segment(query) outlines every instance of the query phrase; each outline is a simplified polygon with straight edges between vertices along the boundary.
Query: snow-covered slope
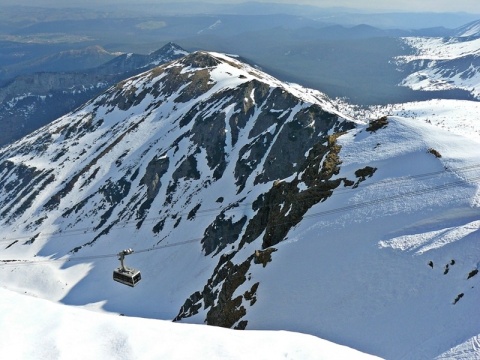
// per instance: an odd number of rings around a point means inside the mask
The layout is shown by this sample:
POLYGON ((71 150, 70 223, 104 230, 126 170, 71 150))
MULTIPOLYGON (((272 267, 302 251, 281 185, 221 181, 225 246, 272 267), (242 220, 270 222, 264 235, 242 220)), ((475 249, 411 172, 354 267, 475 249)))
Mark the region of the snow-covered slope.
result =
POLYGON ((343 164, 339 176, 349 175, 360 164, 368 164, 378 169, 371 179, 353 193, 349 189, 332 196, 336 201, 316 206, 278 247, 279 253, 268 270, 269 274, 263 273, 259 283, 264 284, 257 297, 268 296, 269 302, 253 307, 251 315, 254 326, 281 327, 290 322, 290 329, 311 332, 387 358, 431 358, 479 333, 478 317, 471 317, 480 298, 478 278, 466 279, 479 265, 479 154, 479 143, 438 131, 431 125, 400 118, 391 118, 388 127, 372 135, 361 129, 340 138, 343 164), (303 310, 296 316, 272 316, 280 303, 303 310), (428 149, 437 150, 442 157, 437 159, 428 149), (305 328, 304 317, 309 317, 309 325, 305 328))
MULTIPOLYGON (((9 289, 72 305, 78 305, 129 315, 248 329, 278 329, 304 332, 387 359, 434 358, 460 348, 480 334, 480 324, 475 316, 479 298, 480 234, 480 168, 479 137, 458 135, 437 126, 434 112, 431 123, 397 114, 367 123, 343 116, 324 94, 281 82, 233 58, 221 54, 198 52, 120 83, 79 110, 0 151, 0 218, 2 225, 0 281, 9 289), (141 269, 143 280, 133 290, 110 280, 112 271, 117 265, 116 252, 130 247, 137 251, 126 259, 127 265, 141 269)), ((472 111, 463 123, 475 125, 476 113, 472 111)))
POLYGON ((448 38, 414 37, 403 38, 404 42, 413 49, 413 54, 396 58, 397 65, 407 75, 400 85, 409 87, 415 90, 432 91, 460 89, 469 92, 476 98, 480 98, 480 38, 476 36, 468 36, 465 34, 473 34, 474 28, 470 27, 463 32, 461 36, 448 38))
MULTIPOLYGON (((362 115, 373 118, 386 114, 415 119, 428 123, 462 136, 470 138, 475 140, 480 138, 480 119, 476 118, 480 111, 480 102, 472 101, 445 99, 435 99, 435 100, 395 104, 391 104, 384 106, 379 106, 371 107, 368 112, 362 115)), ((358 113, 358 109, 355 109, 351 114, 358 113)))
POLYGON ((465 25, 461 27, 456 30, 455 36, 460 37, 479 37, 480 35, 480 20, 479 20, 472 22, 465 25))
POLYGON ((101 314, 56 304, 43 300, 17 294, 0 288, 0 323, 2 334, 0 338, 0 355, 5 359, 145 359, 183 360, 188 359, 222 360, 229 359, 296 359, 300 360, 313 359, 379 359, 346 347, 333 344, 310 335, 287 332, 259 331, 241 332, 214 327, 173 323, 158 320, 123 317, 117 315, 101 314))

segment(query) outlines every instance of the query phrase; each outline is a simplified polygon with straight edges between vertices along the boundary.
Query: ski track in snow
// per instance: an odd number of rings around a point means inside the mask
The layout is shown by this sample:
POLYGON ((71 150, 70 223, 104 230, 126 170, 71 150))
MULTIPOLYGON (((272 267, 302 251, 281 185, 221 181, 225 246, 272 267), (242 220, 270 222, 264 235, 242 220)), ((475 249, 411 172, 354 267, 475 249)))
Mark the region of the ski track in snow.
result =
POLYGON ((480 334, 469 339, 463 343, 456 346, 444 353, 435 358, 435 360, 480 360, 480 334))

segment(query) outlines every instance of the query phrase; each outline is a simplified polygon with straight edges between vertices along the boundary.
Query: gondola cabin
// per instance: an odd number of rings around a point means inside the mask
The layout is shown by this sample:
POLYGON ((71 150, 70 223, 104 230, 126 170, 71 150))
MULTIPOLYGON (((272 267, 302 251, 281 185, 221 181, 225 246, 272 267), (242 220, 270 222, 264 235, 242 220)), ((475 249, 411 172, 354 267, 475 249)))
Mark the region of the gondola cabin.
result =
POLYGON ((113 280, 128 286, 134 287, 141 279, 141 274, 139 270, 133 268, 129 268, 125 266, 124 261, 124 257, 134 252, 131 248, 126 250, 124 250, 118 254, 120 262, 120 267, 114 270, 113 275, 113 280))
POLYGON ((139 270, 131 268, 127 268, 123 269, 120 267, 116 269, 115 269, 113 273, 113 280, 129 286, 134 287, 141 279, 141 273, 139 270))

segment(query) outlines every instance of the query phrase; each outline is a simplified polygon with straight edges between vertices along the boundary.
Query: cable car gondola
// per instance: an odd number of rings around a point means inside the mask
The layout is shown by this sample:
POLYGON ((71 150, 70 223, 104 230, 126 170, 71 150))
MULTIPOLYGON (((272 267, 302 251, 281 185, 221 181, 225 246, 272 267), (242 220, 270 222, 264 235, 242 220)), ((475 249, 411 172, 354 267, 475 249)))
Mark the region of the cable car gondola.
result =
POLYGON ((113 271, 113 280, 121 283, 128 286, 133 287, 141 280, 141 272, 138 270, 133 268, 129 268, 124 265, 124 259, 126 255, 133 253, 133 249, 127 249, 122 251, 118 254, 120 262, 120 267, 119 267, 113 271))

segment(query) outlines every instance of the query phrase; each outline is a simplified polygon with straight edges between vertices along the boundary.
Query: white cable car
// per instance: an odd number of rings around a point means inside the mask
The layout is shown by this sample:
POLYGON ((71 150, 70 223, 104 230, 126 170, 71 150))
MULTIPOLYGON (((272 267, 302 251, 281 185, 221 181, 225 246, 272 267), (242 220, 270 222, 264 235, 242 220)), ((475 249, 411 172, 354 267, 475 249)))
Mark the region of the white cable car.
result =
POLYGON ((129 286, 134 287, 141 279, 141 272, 138 270, 133 268, 129 268, 124 265, 124 260, 125 256, 133 253, 133 249, 127 249, 122 251, 118 254, 120 262, 120 267, 119 267, 113 271, 113 280, 129 286))

